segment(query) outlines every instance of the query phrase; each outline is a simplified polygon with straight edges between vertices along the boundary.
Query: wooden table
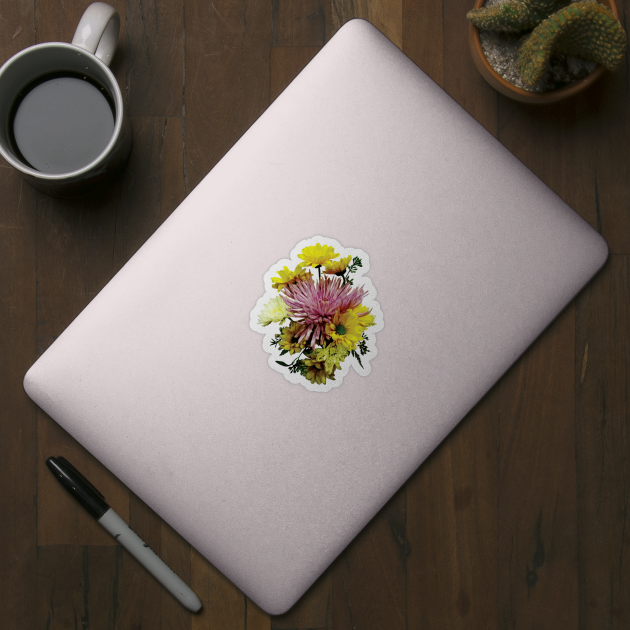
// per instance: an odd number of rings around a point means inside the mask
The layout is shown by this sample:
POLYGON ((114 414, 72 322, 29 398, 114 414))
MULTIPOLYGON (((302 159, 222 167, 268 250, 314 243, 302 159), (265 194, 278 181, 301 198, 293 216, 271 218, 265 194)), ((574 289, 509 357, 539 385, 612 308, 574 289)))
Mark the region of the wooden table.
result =
MULTIPOLYGON (((122 18, 121 47, 112 67, 126 97, 134 132, 133 152, 125 173, 104 193, 68 202, 36 193, 5 162, 0 163, 0 597, 0 626, 12 630, 125 629, 261 630, 286 629, 571 628, 630 628, 630 258, 630 73, 627 66, 569 102, 540 107, 515 103, 497 94, 479 76, 468 53, 466 12, 471 0, 165 0, 114 1, 122 18), (27 398, 22 388, 23 374, 207 173, 344 22, 357 15, 371 21, 607 239, 612 255, 602 271, 468 416, 288 614, 271 618, 245 597, 27 398), (43 463, 52 454, 67 455, 105 494, 114 508, 197 592, 205 605, 200 615, 190 615, 68 497, 62 494, 43 463)), ((87 1, 0 0, 0 63, 29 44, 70 40, 87 1)), ((619 3, 621 19, 630 12, 630 0, 619 3)))

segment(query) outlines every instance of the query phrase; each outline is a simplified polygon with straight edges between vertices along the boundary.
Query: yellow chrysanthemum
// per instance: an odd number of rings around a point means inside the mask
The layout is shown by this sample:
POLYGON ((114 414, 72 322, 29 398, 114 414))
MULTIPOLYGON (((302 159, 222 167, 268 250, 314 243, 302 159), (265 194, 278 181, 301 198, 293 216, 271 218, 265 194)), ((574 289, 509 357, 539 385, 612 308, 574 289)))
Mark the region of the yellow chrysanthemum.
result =
POLYGON ((324 362, 313 359, 308 359, 309 358, 303 360, 307 368, 305 376, 311 383, 318 384, 325 384, 327 380, 335 380, 334 375, 335 367, 330 374, 326 371, 324 362))
POLYGON ((325 331, 326 335, 332 339, 334 344, 342 347, 350 351, 356 349, 357 344, 361 341, 362 335, 364 328, 359 322, 357 314, 353 310, 349 310, 343 313, 337 312, 334 316, 332 322, 327 323, 325 331))
POLYGON ((325 273, 330 274, 340 274, 344 272, 352 259, 351 255, 343 258, 339 260, 331 261, 325 264, 325 273))
POLYGON ((349 350, 343 347, 330 344, 328 346, 316 349, 313 355, 313 359, 323 363, 327 374, 333 374, 336 369, 341 369, 341 364, 349 354, 349 350))
POLYGON ((355 314, 357 314, 359 323, 364 329, 374 325, 375 323, 375 316, 371 313, 371 309, 366 306, 362 304, 359 307, 352 309, 355 314), (366 313, 363 316, 362 313, 366 313))
POLYGON ((278 271, 278 277, 272 277, 272 288, 280 290, 286 285, 290 285, 300 280, 306 280, 311 278, 310 272, 304 269, 304 263, 299 263, 293 272, 288 267, 284 266, 283 269, 278 271))
POLYGON ((339 257, 332 246, 317 244, 315 246, 306 246, 298 256, 300 258, 304 261, 304 266, 319 267, 329 262, 333 259, 339 257))
POLYGON ((302 350, 305 346, 305 341, 298 342, 297 335, 304 326, 298 322, 291 322, 292 324, 280 330, 281 334, 279 345, 282 349, 287 350, 292 354, 294 354, 302 350))
POLYGON ((280 295, 271 299, 268 303, 264 305, 259 315, 258 323, 263 326, 267 326, 273 322, 281 322, 289 316, 286 304, 280 295))

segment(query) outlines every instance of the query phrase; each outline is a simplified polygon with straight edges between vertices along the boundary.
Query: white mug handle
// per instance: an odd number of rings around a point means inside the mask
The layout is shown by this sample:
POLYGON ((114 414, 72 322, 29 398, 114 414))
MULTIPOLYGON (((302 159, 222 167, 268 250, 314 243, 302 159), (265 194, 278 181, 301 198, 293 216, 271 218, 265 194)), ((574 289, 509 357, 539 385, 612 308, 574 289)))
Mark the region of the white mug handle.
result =
POLYGON ((116 49, 120 27, 120 17, 116 9, 103 2, 95 2, 86 9, 80 20, 73 38, 72 44, 93 54, 109 66, 113 58, 116 49))

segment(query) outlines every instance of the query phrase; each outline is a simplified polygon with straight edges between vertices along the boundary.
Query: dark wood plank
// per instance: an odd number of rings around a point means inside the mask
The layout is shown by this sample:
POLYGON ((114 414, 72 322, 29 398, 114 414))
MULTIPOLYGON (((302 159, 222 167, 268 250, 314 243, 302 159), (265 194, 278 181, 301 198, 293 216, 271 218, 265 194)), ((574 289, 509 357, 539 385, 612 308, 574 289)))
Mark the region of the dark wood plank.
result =
POLYGON ((184 155, 183 122, 181 117, 163 119, 163 124, 161 140, 159 147, 159 202, 155 202, 159 209, 159 215, 156 220, 161 224, 178 207, 185 197, 184 180, 184 155))
POLYGON ((127 101, 129 116, 181 116, 183 107, 183 0, 138 0, 127 3, 126 16, 126 41, 125 57, 127 74, 127 101))
POLYGON ((111 505, 116 505, 116 511, 129 522, 128 489, 99 462, 42 411, 38 410, 38 493, 38 545, 106 545, 116 546, 116 542, 63 488, 46 467, 45 462, 48 457, 61 455, 65 457, 93 483, 103 494, 111 505))
POLYGON ((481 76, 474 65, 469 51, 466 13, 471 7, 471 0, 450 0, 443 3, 443 62, 444 82, 442 87, 451 96, 491 133, 497 137, 497 122, 496 107, 498 95, 481 76))
MULTIPOLYGON (((118 603, 121 612, 116 619, 116 628, 146 627, 158 630, 190 630, 192 623, 192 614, 187 610, 143 567, 127 551, 123 550, 118 559, 117 579, 119 584, 118 603)), ((190 585, 190 546, 137 497, 132 494, 130 498, 130 525, 140 538, 178 574, 186 583, 190 585)))
MULTIPOLYGON (((33 3, 36 8, 35 21, 37 37, 37 43, 54 41, 71 42, 80 19, 90 2, 69 2, 60 4, 49 0, 39 0, 33 3)), ((122 94, 125 95, 126 53, 125 55, 126 39, 125 29, 126 19, 126 4, 124 0, 111 0, 107 2, 119 12, 121 20, 120 32, 117 50, 111 65, 112 70, 121 88, 122 94)))
MULTIPOLYGON (((22 386, 23 375, 36 358, 35 328, 36 276, 36 219, 35 214, 36 194, 4 160, 0 158, 0 443, 3 447, 0 468, 0 583, 0 619, 16 630, 27 630, 36 626, 33 585, 36 580, 36 564, 37 518, 36 503, 37 483, 36 408, 25 395, 22 386)), ((22 1, 0 5, 0 65, 24 47, 36 43, 33 2, 22 1)))
POLYGON ((478 628, 493 627, 489 621, 496 618, 497 541, 498 455, 498 424, 500 387, 495 387, 466 417, 411 478, 407 485, 407 530, 411 553, 407 566, 408 630, 419 630, 425 628, 478 628))
POLYGON ((351 19, 360 18, 368 20, 402 50, 402 40, 403 30, 402 26, 403 0, 332 0, 332 30, 333 34, 344 24, 351 19))
MULTIPOLYGON (((41 544, 64 540, 61 530, 67 523, 46 505, 52 495, 42 459, 48 447, 69 449, 91 467, 94 463, 43 414, 37 424, 35 407, 22 392, 21 380, 26 369, 137 249, 184 197, 184 163, 190 191, 280 92, 321 43, 351 17, 367 17, 606 237, 614 255, 598 279, 578 300, 575 339, 568 310, 406 485, 406 504, 393 511, 399 532, 405 524, 407 599, 388 598, 392 565, 399 581, 402 567, 384 511, 342 557, 286 616, 269 618, 194 552, 189 574, 207 608, 191 619, 191 627, 268 630, 294 622, 300 627, 396 627, 404 608, 408 627, 535 627, 626 628, 629 621, 626 509, 627 452, 628 258, 630 238, 630 180, 628 172, 630 63, 582 96, 557 106, 534 108, 499 97, 481 80, 467 53, 465 13, 473 2, 450 0, 441 3, 377 0, 206 2, 200 0, 130 3, 113 0, 122 16, 122 35, 113 70, 123 89, 129 69, 131 113, 155 118, 134 118, 135 142, 128 173, 101 197, 71 202, 52 201, 35 192, 6 165, 0 163, 0 352, 0 441, 5 447, 0 494, 5 511, 0 521, 4 552, 0 552, 0 618, 13 629, 78 627, 85 620, 91 628, 136 628, 144 621, 177 627, 181 619, 135 561, 117 545, 76 546, 84 535, 74 524, 74 545, 36 547, 37 523, 41 544), (495 480, 488 477, 494 465, 479 460, 494 438, 497 442, 495 480), (177 86, 185 71, 185 125, 179 117, 177 86), (577 404, 572 422, 568 378, 573 384, 577 404), (185 13, 181 45, 177 40, 179 6, 185 13), (439 562, 439 580, 431 581, 432 562, 439 562), (185 44, 186 56, 180 76, 177 66, 185 44), (328 615, 322 604, 330 591, 328 615)), ((35 41, 69 40, 87 3, 0 0, 0 61, 35 41)), ((165 557, 186 573, 187 546, 141 506, 130 513, 165 557)), ((124 514, 127 498, 108 488, 124 514)), ((627 21, 628 0, 619 1, 622 22, 627 21)), ((101 471, 93 470, 97 483, 111 483, 101 471)))
MULTIPOLYGON (((37 43, 50 42, 71 42, 80 19, 89 3, 75 2, 69 2, 62 5, 48 0, 41 0, 35 4, 36 8, 37 43)), ((118 0, 112 0, 109 4, 117 9, 121 16, 121 29, 124 38, 125 10, 125 3, 118 0)))
POLYGON ((3 542, 0 549, 0 619, 12 620, 14 629, 19 630, 33 627, 31 586, 35 578, 36 562, 37 510, 36 506, 37 486, 36 472, 37 468, 36 407, 27 397, 21 384, 24 374, 37 357, 35 340, 36 274, 36 252, 35 248, 36 220, 35 212, 36 194, 4 160, 0 160, 0 283, 0 443, 3 447, 0 468, 0 538, 3 542))
POLYGON ((45 628, 49 630, 67 630, 71 628, 87 628, 98 630, 109 630, 114 627, 117 593, 116 566, 116 548, 110 547, 65 545, 38 548, 38 571, 36 583, 37 601, 34 607, 37 617, 37 621, 32 628, 45 628))
POLYGON ((60 200, 40 195, 37 202, 38 236, 37 244, 38 252, 37 341, 39 354, 43 353, 50 345, 102 288, 112 276, 111 250, 114 239, 116 208, 122 185, 120 179, 102 194, 94 194, 74 200, 60 200))
POLYGON ((331 604, 333 572, 330 568, 318 579, 288 612, 282 615, 271 616, 271 630, 322 629, 332 628, 332 608, 331 604))
POLYGON ((185 21, 185 116, 186 190, 191 191, 269 105, 269 48, 271 41, 271 13, 269 3, 262 0, 239 3, 228 0, 222 0, 213 3, 197 2, 186 6, 185 21))
POLYGON ((12 56, 24 48, 37 43, 36 23, 34 5, 30 0, 19 0, 9 3, 3 3, 2 8, 2 20, 0 20, 0 64, 2 64, 12 56))
POLYGON ((596 209, 594 153, 591 144, 590 120, 597 115, 593 94, 580 95, 574 100, 553 104, 542 108, 527 104, 515 103, 504 97, 499 97, 499 140, 517 157, 578 212, 597 227, 596 209), (523 138, 524 133, 528 134, 527 143, 523 138))
POLYGON ((509 628, 576 628, 578 623, 576 497, 574 349, 574 308, 571 304, 506 375, 500 385, 501 393, 499 434, 497 595, 498 599, 497 624, 509 628))
POLYGON ((443 10, 442 1, 428 0, 403 0, 402 15, 403 28, 402 33, 402 50, 409 57, 440 86, 444 87, 443 30, 443 10))
POLYGON ((280 94, 303 69, 321 49, 321 47, 275 47, 270 49, 270 101, 275 100, 280 94))
MULTIPOLYGON (((622 103, 627 101, 623 77, 611 75, 603 78, 597 88, 568 101, 541 108, 515 103, 499 96, 499 139, 567 202, 608 238, 612 251, 627 251, 627 224, 618 209, 628 197, 628 181, 619 171, 627 167, 627 156, 620 156, 611 137, 612 128, 621 140, 628 135, 627 116, 622 115, 622 103)), ((545 485, 557 487, 558 505, 556 510, 550 488, 544 496, 536 519, 536 501, 532 495, 530 506, 526 508, 521 495, 510 500, 524 505, 513 518, 519 535, 514 541, 500 540, 500 560, 521 553, 521 565, 527 561, 527 578, 538 586, 534 589, 528 588, 526 600, 523 578, 511 573, 521 593, 521 604, 515 607, 512 586, 503 588, 501 604, 513 624, 539 622, 545 609, 545 623, 573 623, 582 627, 602 627, 595 624, 584 625, 593 582, 583 574, 584 558, 591 557, 593 540, 587 535, 576 540, 575 511, 588 512, 588 504, 581 489, 588 482, 576 472, 569 445, 556 442, 565 460, 565 468, 551 473, 545 485), (556 577, 549 582, 538 581, 552 566, 536 569, 535 564, 549 559, 551 553, 545 546, 555 540, 562 541, 562 549, 553 553, 556 577), (578 475, 577 507, 573 506, 572 490, 573 474, 578 475), (580 605, 576 611, 578 584, 577 556, 580 560, 579 583, 580 605), (560 601, 567 610, 560 613, 560 601), (555 530, 565 532, 561 539, 555 530), (553 583, 553 596, 547 595, 553 583)), ((578 462, 583 447, 580 443, 580 425, 585 417, 578 399, 576 413, 578 462)), ((566 441, 571 442, 573 433, 564 414, 555 418, 554 425, 561 418, 566 441)), ((596 466, 587 448, 586 458, 591 460, 589 472, 603 465, 603 452, 598 452, 596 466)), ((575 367, 570 368, 567 354, 566 365, 556 371, 574 376, 575 367)), ((532 428, 537 434, 545 435, 543 426, 537 422, 532 428)), ((504 488, 516 487, 516 481, 507 476, 504 488)), ((558 453, 549 450, 548 461, 558 460, 558 453)), ((539 456, 533 462, 537 475, 541 467, 539 456)), ((547 379, 552 380, 557 375, 549 366, 547 379)), ((519 436, 519 444, 526 449, 527 438, 519 436)), ((591 601, 604 606, 598 593, 591 601)), ((585 341, 576 345, 578 353, 583 352, 585 341)), ((592 428, 600 421, 601 415, 590 422, 592 428)), ((533 484, 538 494, 542 480, 533 484)), ((595 563, 590 563, 591 571, 597 572, 595 563)), ((576 367, 582 358, 575 356, 576 367)), ((603 365, 601 374, 608 372, 603 365)), ((538 445, 533 452, 540 452, 538 445)))
POLYGON ((271 630, 270 616, 262 610, 248 598, 198 552, 193 548, 191 559, 191 587, 197 594, 203 603, 203 607, 201 611, 192 617, 192 630, 271 630))
POLYGON ((203 603, 203 608, 193 619, 192 630, 246 630, 247 610, 245 596, 222 574, 202 556, 197 551, 193 549, 191 565, 191 587, 197 594, 203 603))
MULTIPOLYGON (((611 252, 622 254, 630 254, 630 214, 627 210, 630 206, 629 154, 625 149, 630 145, 630 119, 628 107, 630 100, 630 65, 627 52, 626 61, 618 72, 605 74, 588 97, 593 99, 592 110, 582 126, 588 129, 588 138, 583 145, 583 151, 588 150, 593 166, 590 176, 591 186, 595 199, 588 219, 602 234, 607 241, 611 252)), ((629 32, 627 21, 630 14, 630 2, 618 3, 621 7, 620 15, 625 5, 626 32, 629 32)), ((577 178, 572 177, 573 183, 577 185, 577 178)))
POLYGON ((630 570, 627 560, 630 549, 630 528, 626 527, 630 498, 630 435, 628 431, 630 375, 628 360, 630 356, 630 261, 626 255, 613 255, 597 278, 579 297, 576 306, 576 418, 579 560, 579 617, 581 629, 630 627, 630 570))
POLYGON ((118 199, 114 214, 115 220, 115 232, 110 246, 113 257, 112 272, 118 271, 156 230, 184 198, 182 118, 176 117, 132 117, 134 144, 127 167, 121 179, 118 199))
POLYGON ((332 627, 336 630, 351 630, 355 628, 401 630, 407 627, 406 569, 410 548, 406 532, 406 488, 402 487, 397 493, 344 551, 332 566, 332 627))
POLYGON ((630 139, 630 122, 624 105, 630 98, 623 74, 606 74, 595 88, 566 101, 542 107, 517 103, 503 97, 499 97, 499 139, 510 150, 606 238, 612 253, 628 253, 630 240, 628 213, 619 211, 630 204, 630 182, 627 177, 628 157, 622 148, 630 139), (529 136, 524 142, 525 133, 529 136))
POLYGON ((330 21, 331 4, 329 0, 272 0, 272 46, 290 47, 297 46, 305 47, 322 46, 330 38, 330 21))

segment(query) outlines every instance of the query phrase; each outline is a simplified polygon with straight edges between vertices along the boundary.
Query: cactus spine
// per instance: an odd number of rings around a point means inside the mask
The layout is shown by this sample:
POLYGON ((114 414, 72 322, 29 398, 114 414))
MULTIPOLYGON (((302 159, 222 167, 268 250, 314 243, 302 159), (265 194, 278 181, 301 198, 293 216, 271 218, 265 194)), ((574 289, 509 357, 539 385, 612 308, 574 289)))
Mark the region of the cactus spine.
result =
POLYGON ((508 0, 499 4, 469 11, 466 16, 474 25, 483 30, 511 33, 515 33, 534 28, 549 15, 561 7, 567 4, 568 0, 508 0))
POLYGON ((524 41, 519 50, 517 61, 517 68, 523 79, 528 85, 533 85, 542 79, 547 69, 550 58, 555 53, 564 53, 598 63, 610 70, 616 69, 623 59, 627 41, 626 34, 614 14, 607 8, 595 2, 582 1, 568 5, 541 22, 524 41))

